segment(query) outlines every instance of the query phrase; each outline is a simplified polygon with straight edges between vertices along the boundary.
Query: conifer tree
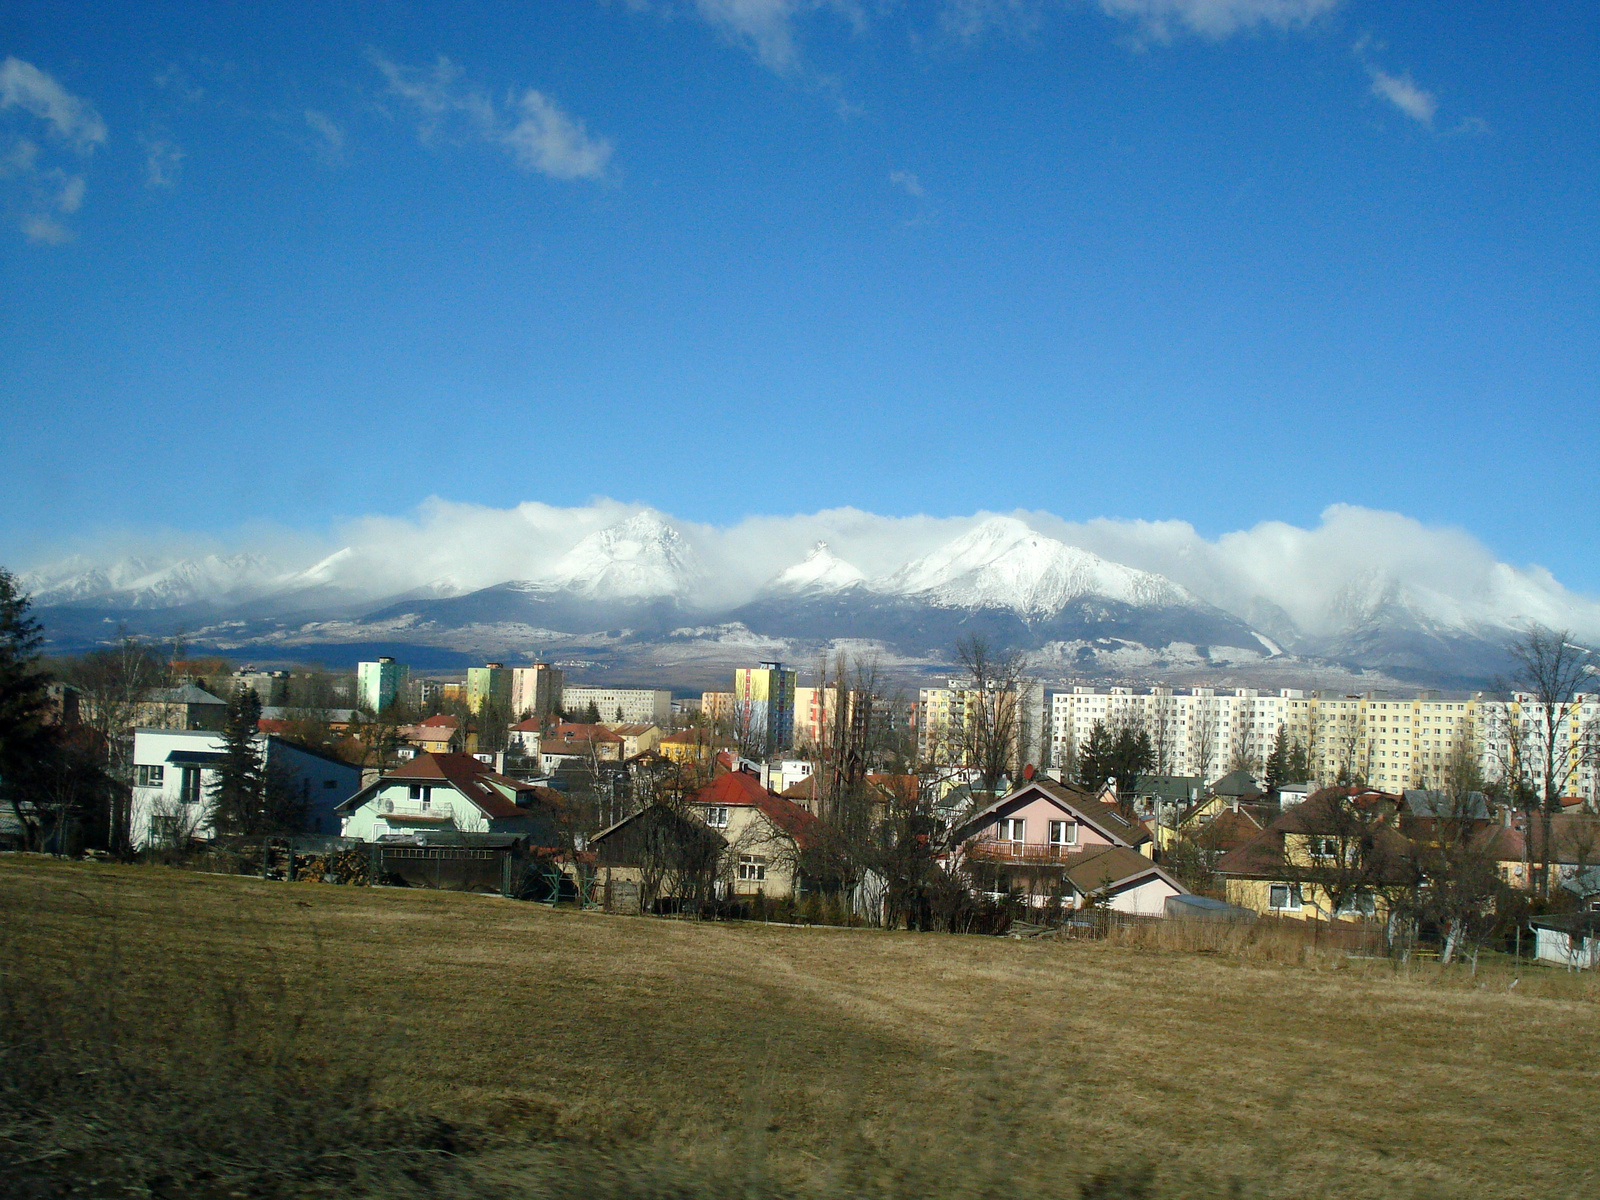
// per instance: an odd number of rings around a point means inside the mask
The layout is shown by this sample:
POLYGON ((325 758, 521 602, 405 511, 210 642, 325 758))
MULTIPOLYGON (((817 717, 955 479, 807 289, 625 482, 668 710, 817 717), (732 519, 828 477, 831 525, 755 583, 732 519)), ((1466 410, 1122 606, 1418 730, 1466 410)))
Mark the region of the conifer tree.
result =
POLYGON ((1288 781, 1290 752, 1286 727, 1280 724, 1277 731, 1273 748, 1268 757, 1265 767, 1265 778, 1267 789, 1272 792, 1288 781))
POLYGON ((257 742, 261 704, 254 691, 245 687, 235 692, 228 702, 222 731, 224 740, 223 761, 217 769, 210 796, 212 823, 218 832, 247 835, 265 832, 265 774, 263 756, 257 742))

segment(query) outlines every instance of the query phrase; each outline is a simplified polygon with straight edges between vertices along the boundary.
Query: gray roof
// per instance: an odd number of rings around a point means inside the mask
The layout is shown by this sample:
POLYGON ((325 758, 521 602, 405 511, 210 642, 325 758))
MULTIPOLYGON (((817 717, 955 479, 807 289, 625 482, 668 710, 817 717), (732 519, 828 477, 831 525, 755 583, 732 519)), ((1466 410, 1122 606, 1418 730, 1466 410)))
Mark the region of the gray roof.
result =
POLYGON ((1468 793, 1458 812, 1454 798, 1448 793, 1436 790, 1408 789, 1403 794, 1408 815, 1425 818, 1448 817, 1459 817, 1470 820, 1489 820, 1491 815, 1487 798, 1482 792, 1474 791, 1468 793))
POLYGON ((1589 868, 1583 872, 1561 882, 1561 887, 1577 896, 1582 898, 1600 893, 1600 866, 1589 868))
POLYGON ((147 701, 156 703, 177 704, 205 704, 224 706, 227 702, 192 684, 187 684, 177 688, 155 689, 148 693, 147 701))
POLYGON ((1236 770, 1224 775, 1213 784, 1211 790, 1214 795, 1232 797, 1260 796, 1262 792, 1251 775, 1244 770, 1236 770))

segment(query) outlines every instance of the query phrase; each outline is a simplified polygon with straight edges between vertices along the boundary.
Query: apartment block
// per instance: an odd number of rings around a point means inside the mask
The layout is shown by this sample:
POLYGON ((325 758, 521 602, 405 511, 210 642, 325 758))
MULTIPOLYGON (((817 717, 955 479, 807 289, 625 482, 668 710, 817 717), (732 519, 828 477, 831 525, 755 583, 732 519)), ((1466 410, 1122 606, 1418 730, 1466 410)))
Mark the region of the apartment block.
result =
POLYGON ((592 702, 602 721, 667 725, 671 718, 672 696, 671 690, 617 688, 581 685, 563 687, 562 709, 570 714, 582 714, 592 702))

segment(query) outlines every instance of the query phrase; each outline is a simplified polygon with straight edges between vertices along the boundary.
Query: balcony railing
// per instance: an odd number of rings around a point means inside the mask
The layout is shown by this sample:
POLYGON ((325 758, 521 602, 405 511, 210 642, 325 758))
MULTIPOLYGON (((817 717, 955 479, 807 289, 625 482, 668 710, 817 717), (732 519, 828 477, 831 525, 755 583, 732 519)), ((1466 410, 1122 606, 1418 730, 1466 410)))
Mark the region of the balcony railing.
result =
POLYGON ((970 847, 969 852, 972 857, 1023 862, 1061 862, 1081 853, 1084 848, 1081 844, 1022 842, 991 838, 979 840, 970 847))
POLYGON ((386 818, 399 820, 418 819, 433 821, 448 821, 453 819, 453 805, 449 802, 432 802, 425 807, 420 801, 401 801, 384 802, 380 816, 386 818))

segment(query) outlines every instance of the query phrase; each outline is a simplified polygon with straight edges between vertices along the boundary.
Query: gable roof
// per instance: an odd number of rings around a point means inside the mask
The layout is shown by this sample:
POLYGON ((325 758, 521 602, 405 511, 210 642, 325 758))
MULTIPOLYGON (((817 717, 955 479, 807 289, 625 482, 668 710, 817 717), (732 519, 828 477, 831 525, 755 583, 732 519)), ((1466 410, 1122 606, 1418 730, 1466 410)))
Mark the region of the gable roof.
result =
POLYGON ((1458 815, 1456 800, 1448 793, 1436 790, 1408 789, 1403 794, 1407 815, 1420 818, 1453 818, 1457 816, 1469 820, 1491 820, 1491 813, 1487 797, 1480 791, 1470 791, 1462 800, 1458 815))
POLYGON ((1075 858, 1064 870, 1064 876, 1080 894, 1087 895, 1099 891, 1114 891, 1146 876, 1154 876, 1171 885, 1180 894, 1188 894, 1188 890, 1156 864, 1135 850, 1124 847, 1108 847, 1103 850, 1085 853, 1075 858))
POLYGON ((1226 810, 1201 827, 1190 839, 1195 844, 1208 850, 1227 852, 1240 848, 1261 833, 1264 827, 1250 812, 1226 810))
POLYGON ((1226 797, 1236 797, 1242 799, 1253 799, 1264 794, 1256 784, 1254 778, 1246 771, 1238 770, 1230 772, 1219 779, 1212 785, 1211 790, 1214 795, 1226 797))
POLYGON ((426 718, 418 723, 418 727, 427 729, 442 728, 456 729, 460 727, 461 722, 459 718, 446 714, 438 714, 426 718))
POLYGON ((995 800, 961 822, 952 832, 953 841, 965 841, 979 827, 994 819, 1002 809, 1024 801, 1030 793, 1040 793, 1117 845, 1136 846, 1153 839, 1150 831, 1137 821, 1130 821, 1113 806, 1100 801, 1091 793, 1075 786, 1036 777, 1032 781, 995 800))
MULTIPOLYGON (((1388 804, 1398 806, 1400 797, 1367 789, 1328 787, 1315 792, 1303 802, 1286 810, 1253 838, 1222 856, 1214 868, 1218 874, 1279 879, 1283 875, 1286 839, 1289 834, 1333 833, 1337 831, 1331 806, 1348 802, 1363 807, 1388 804)), ((1399 832, 1384 821, 1373 828, 1374 839, 1382 842, 1382 848, 1398 860, 1406 855, 1409 845, 1399 832)))
POLYGON ((146 702, 168 704, 200 704, 226 706, 226 701, 192 684, 185 684, 178 687, 151 690, 146 696, 146 702))
POLYGON ((695 793, 690 802, 698 805, 736 807, 754 807, 761 811, 776 828, 802 846, 817 823, 817 818, 801 806, 763 787, 758 777, 743 771, 729 771, 695 793))
POLYGON ((549 808, 563 807, 567 802, 558 791, 498 774, 472 755, 460 753, 424 753, 417 756, 366 786, 337 807, 337 811, 352 811, 382 787, 393 783, 446 784, 476 806, 489 819, 504 819, 529 816, 529 807, 536 803, 549 808), (507 795, 507 791, 527 804, 521 804, 507 795))

